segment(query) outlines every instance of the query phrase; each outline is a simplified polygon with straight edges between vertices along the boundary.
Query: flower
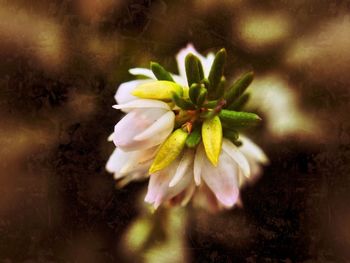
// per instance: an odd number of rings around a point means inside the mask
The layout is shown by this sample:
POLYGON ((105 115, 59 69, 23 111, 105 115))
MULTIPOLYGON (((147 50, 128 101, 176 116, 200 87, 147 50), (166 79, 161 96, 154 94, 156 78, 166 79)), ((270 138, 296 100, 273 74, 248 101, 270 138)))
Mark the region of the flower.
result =
POLYGON ((131 181, 150 177, 145 201, 157 208, 161 205, 185 205, 192 199, 197 204, 216 210, 232 207, 239 202, 239 189, 246 183, 255 179, 261 172, 261 165, 268 163, 268 159, 261 149, 249 139, 238 132, 240 128, 255 125, 261 120, 256 114, 240 111, 249 98, 244 92, 251 82, 253 77, 252 73, 245 74, 227 89, 226 80, 223 75, 223 68, 227 52, 223 49, 216 54, 210 53, 205 57, 199 54, 190 44, 186 48, 181 50, 177 56, 179 75, 169 73, 158 63, 151 62, 151 69, 135 68, 128 71, 134 75, 142 75, 148 79, 129 81, 120 85, 115 96, 118 105, 112 106, 127 113, 116 125, 111 136, 116 148, 107 163, 106 168, 122 186, 131 181))

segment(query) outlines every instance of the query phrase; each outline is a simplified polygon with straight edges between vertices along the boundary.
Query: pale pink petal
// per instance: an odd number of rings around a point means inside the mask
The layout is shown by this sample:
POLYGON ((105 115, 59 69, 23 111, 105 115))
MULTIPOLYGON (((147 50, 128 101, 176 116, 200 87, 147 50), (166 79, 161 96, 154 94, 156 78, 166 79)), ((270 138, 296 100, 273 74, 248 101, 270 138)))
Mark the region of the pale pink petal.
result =
POLYGON ((136 76, 138 75, 145 76, 152 79, 156 79, 156 78, 153 72, 152 71, 152 70, 145 68, 131 68, 130 70, 129 68, 129 73, 136 76))
POLYGON ((204 148, 202 144, 200 144, 197 148, 194 161, 194 180, 197 186, 200 185, 201 181, 201 177, 202 169, 205 159, 205 155, 204 148))
POLYGON ((132 95, 131 93, 138 85, 150 82, 152 80, 135 80, 131 81, 125 82, 119 86, 115 95, 115 99, 118 104, 124 104, 128 102, 139 98, 137 97, 132 95))
POLYGON ((223 140, 222 149, 239 165, 243 172, 246 177, 249 177, 250 175, 250 167, 247 158, 239 151, 238 147, 233 144, 232 142, 227 139, 224 138, 223 140))
POLYGON ((165 131, 165 133, 169 135, 172 131, 174 127, 175 121, 175 115, 172 111, 168 111, 163 115, 155 122, 142 132, 136 136, 135 135, 134 140, 139 141, 150 139, 152 139, 152 137, 159 137, 159 134, 165 131))
POLYGON ((193 150, 187 149, 184 153, 178 166, 176 171, 169 184, 169 187, 172 187, 176 185, 183 177, 187 171, 192 171, 191 167, 192 167, 194 157, 194 153, 193 150))
POLYGON ((164 140, 168 134, 162 133, 158 136, 150 140, 138 141, 134 140, 134 137, 141 133, 155 122, 168 111, 164 109, 156 108, 157 109, 152 108, 148 109, 136 109, 132 111, 119 121, 115 127, 114 132, 114 138, 113 140, 116 146, 121 148, 124 151, 132 151, 150 148, 159 144, 164 140))
POLYGON ((239 170, 236 163, 232 162, 232 159, 227 154, 222 152, 219 157, 219 162, 217 167, 215 167, 207 160, 202 170, 202 175, 203 179, 208 186, 213 192, 222 205, 229 207, 233 206, 236 202, 239 194, 238 181, 238 174, 239 170))
POLYGON ((113 151, 113 152, 106 164, 106 170, 111 173, 119 172, 125 162, 127 162, 129 157, 128 155, 123 155, 121 150, 117 148, 113 151))
POLYGON ((157 147, 155 147, 150 149, 139 151, 125 152, 118 148, 114 150, 106 165, 106 170, 114 174, 114 179, 118 179, 127 175, 130 173, 139 172, 146 172, 151 164, 152 159, 155 155, 157 147))
POLYGON ((156 208, 163 203, 167 201, 176 196, 185 190, 193 181, 192 176, 190 172, 185 174, 181 181, 173 187, 169 187, 169 183, 179 164, 179 159, 175 160, 170 166, 165 169, 150 175, 150 179, 148 187, 148 191, 146 196, 145 201, 154 205, 155 209, 156 208))
POLYGON ((168 104, 162 101, 149 99, 135 99, 124 104, 120 104, 112 106, 113 108, 118 109, 126 109, 131 110, 135 108, 161 108, 165 109, 170 110, 170 108, 168 104))
POLYGON ((242 145, 240 148, 240 149, 245 155, 249 155, 251 157, 264 164, 268 164, 269 163, 269 159, 259 146, 258 146, 248 138, 246 136, 240 135, 240 140, 242 141, 242 145))

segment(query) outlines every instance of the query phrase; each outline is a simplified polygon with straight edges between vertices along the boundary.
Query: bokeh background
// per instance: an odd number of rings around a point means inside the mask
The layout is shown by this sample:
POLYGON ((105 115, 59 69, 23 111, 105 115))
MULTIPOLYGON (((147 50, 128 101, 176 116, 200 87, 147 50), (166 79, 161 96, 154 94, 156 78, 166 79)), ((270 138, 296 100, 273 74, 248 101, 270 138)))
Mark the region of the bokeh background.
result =
POLYGON ((185 262, 316 262, 350 262, 350 125, 349 121, 350 49, 350 1, 290 0, 181 0, 175 1, 157 0, 51 0, 0 0, 0 262, 185 262), (226 75, 234 78, 246 70, 254 70, 256 78, 252 85, 253 97, 248 107, 263 116, 264 124, 249 134, 269 155, 271 162, 258 182, 244 188, 241 194, 244 207, 213 215, 201 209, 162 211, 153 215, 141 204, 147 182, 134 183, 118 190, 112 177, 103 168, 114 147, 106 139, 122 115, 110 107, 115 103, 113 96, 119 84, 132 78, 127 69, 137 66, 148 67, 150 60, 157 61, 173 72, 177 71, 174 55, 191 41, 202 54, 225 47, 228 52, 226 75), (163 231, 153 231, 154 222, 163 227, 163 231))

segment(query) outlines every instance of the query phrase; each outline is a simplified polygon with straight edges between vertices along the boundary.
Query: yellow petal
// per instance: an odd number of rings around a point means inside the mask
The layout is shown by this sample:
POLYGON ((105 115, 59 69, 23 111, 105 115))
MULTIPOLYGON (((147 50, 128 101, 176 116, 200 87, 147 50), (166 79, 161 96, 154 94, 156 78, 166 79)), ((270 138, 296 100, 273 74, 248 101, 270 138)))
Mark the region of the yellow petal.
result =
POLYGON ((181 96, 183 91, 182 87, 179 85, 173 82, 169 81, 155 81, 153 82, 149 82, 139 85, 132 91, 132 95, 142 98, 147 99, 172 100, 173 91, 181 96))
POLYGON ((217 166, 218 161, 221 150, 222 144, 222 128, 220 118, 216 116, 210 119, 206 119, 203 123, 202 128, 202 137, 205 150, 207 156, 211 163, 215 166, 217 166))
POLYGON ((168 138, 160 147, 152 164, 149 170, 150 175, 151 174, 155 172, 163 169, 172 163, 179 155, 183 149, 185 145, 186 139, 188 135, 189 134, 180 128, 176 130, 168 137, 168 138))

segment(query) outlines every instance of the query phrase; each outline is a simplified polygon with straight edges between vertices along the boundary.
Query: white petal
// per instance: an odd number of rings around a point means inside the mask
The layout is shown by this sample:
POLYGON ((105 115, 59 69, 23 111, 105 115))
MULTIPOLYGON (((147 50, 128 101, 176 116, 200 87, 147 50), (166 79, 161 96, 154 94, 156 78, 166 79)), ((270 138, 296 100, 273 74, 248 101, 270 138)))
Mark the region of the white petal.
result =
POLYGON ((125 152, 118 148, 114 150, 106 165, 106 170, 114 174, 114 179, 118 179, 132 173, 141 172, 146 173, 156 152, 157 148, 146 149, 148 150, 139 151, 125 152))
POLYGON ((194 161, 194 180, 196 184, 196 185, 200 185, 201 181, 201 177, 202 169, 205 159, 205 156, 203 144, 200 144, 197 148, 194 161))
POLYGON ((152 70, 145 68, 131 68, 130 70, 129 68, 129 73, 133 75, 140 75, 148 77, 152 79, 156 79, 156 78, 153 72, 152 71, 152 70))
POLYGON ((120 174, 125 174, 136 171, 143 170, 147 171, 149 168, 155 155, 158 148, 159 147, 155 147, 148 149, 144 150, 131 152, 126 153, 130 154, 129 161, 124 163, 124 164, 120 170, 120 174))
POLYGON ((113 152, 106 164, 106 170, 111 173, 119 172, 121 168, 126 161, 128 161, 128 156, 126 155, 122 155, 120 149, 116 148, 113 152))
POLYGON ((240 148, 240 149, 243 153, 248 155, 254 158, 258 161, 264 164, 268 164, 269 162, 269 160, 265 153, 263 152, 261 148, 254 143, 248 138, 242 135, 240 135, 240 138, 243 144, 242 145, 240 148))
POLYGON ((145 130, 136 136, 135 135, 134 140, 139 141, 150 139, 153 137, 158 137, 160 132, 161 133, 166 130, 166 133, 170 134, 174 127, 175 121, 175 115, 172 111, 168 111, 163 115, 155 122, 151 125, 145 130))
POLYGON ((169 184, 169 187, 172 187, 176 185, 183 177, 188 170, 193 170, 190 168, 194 168, 192 167, 194 156, 193 150, 187 149, 182 157, 178 167, 177 167, 175 174, 169 184))
POLYGON ((170 134, 162 131, 159 135, 154 138, 148 139, 150 140, 138 141, 134 140, 134 137, 141 133, 149 127, 168 111, 164 109, 156 108, 150 108, 146 109, 135 109, 129 113, 123 118, 115 125, 113 142, 124 151, 132 151, 145 149, 150 148, 159 144, 170 134))
POLYGON ((239 165, 243 172, 246 177, 249 177, 250 175, 250 167, 247 159, 232 142, 226 139, 223 139, 222 149, 239 165))
POLYGON ((173 187, 169 187, 169 183, 179 164, 179 159, 177 159, 167 168, 158 172, 154 174, 150 175, 150 179, 148 187, 148 191, 146 196, 145 201, 149 203, 153 203, 154 207, 156 208, 162 203, 167 201, 176 196, 182 192, 188 187, 190 186, 191 182, 193 182, 192 178, 192 174, 188 171, 179 183, 173 187))
POLYGON ((114 133, 113 133, 109 135, 107 139, 107 141, 113 141, 114 135, 114 133))
POLYGON ((131 93, 138 85, 150 82, 152 80, 135 80, 131 81, 125 82, 119 86, 115 95, 115 99, 118 104, 124 104, 128 102, 139 98, 137 97, 132 95, 131 93))
POLYGON ((222 152, 219 158, 219 162, 217 167, 215 167, 208 161, 205 162, 205 165, 202 170, 202 175, 203 179, 211 190, 212 190, 216 197, 220 202, 220 203, 226 207, 230 207, 234 205, 238 198, 239 193, 238 182, 238 174, 239 170, 236 163, 232 162, 231 158, 227 154, 222 152))
POLYGON ((168 104, 162 101, 147 99, 136 99, 123 104, 114 105, 113 108, 118 109, 125 109, 144 108, 161 108, 165 109, 170 110, 170 108, 168 104))

